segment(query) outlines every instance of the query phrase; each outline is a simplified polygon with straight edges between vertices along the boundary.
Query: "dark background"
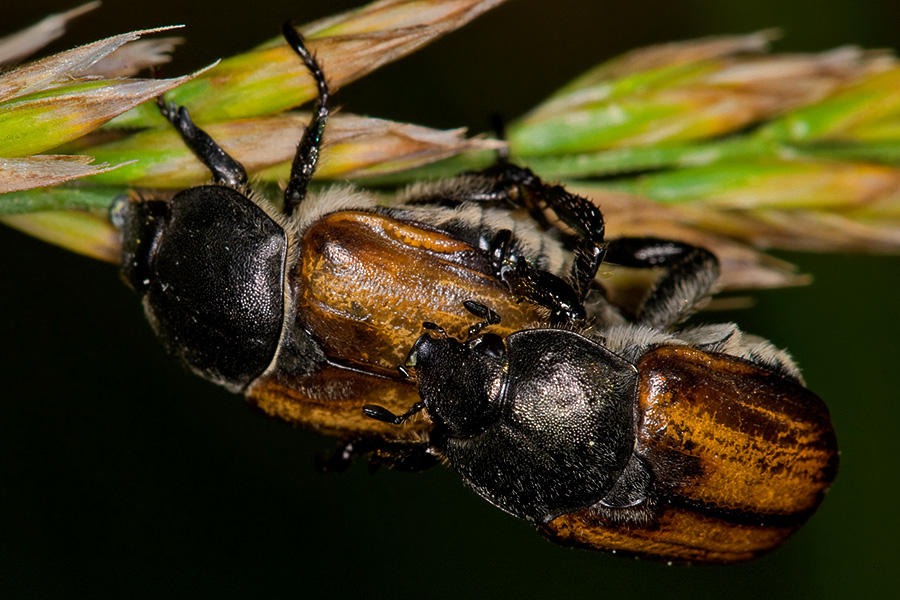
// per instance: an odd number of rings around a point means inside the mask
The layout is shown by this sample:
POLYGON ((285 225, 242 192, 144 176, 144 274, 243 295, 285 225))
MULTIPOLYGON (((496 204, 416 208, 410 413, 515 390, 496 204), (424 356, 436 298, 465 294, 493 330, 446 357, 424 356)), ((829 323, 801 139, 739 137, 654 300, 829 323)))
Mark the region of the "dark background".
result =
MULTIPOLYGON (((453 472, 440 468, 416 475, 382 471, 371 477, 362 463, 343 475, 319 476, 313 470, 313 455, 333 450, 332 440, 260 417, 234 396, 185 372, 166 356, 143 319, 138 301, 118 280, 115 268, 48 246, 3 227, 0 236, 0 594, 6 597, 72 597, 97 594, 128 597, 325 595, 357 592, 376 597, 729 597, 881 597, 895 593, 900 581, 898 502, 898 282, 900 258, 779 253, 816 277, 811 287, 756 293, 757 305, 750 310, 706 318, 731 319, 793 351, 811 387, 829 403, 842 448, 841 473, 821 509, 783 548, 753 563, 727 567, 684 568, 558 547, 467 491, 453 472)), ((896 0, 766 1, 659 1, 515 0, 418 53, 340 91, 337 101, 354 112, 442 127, 467 125, 478 132, 492 110, 516 116, 599 60, 650 43, 778 26, 787 33, 778 50, 822 50, 844 44, 900 48, 900 4, 896 0)), ((291 16, 301 23, 353 6, 355 2, 110 1, 79 21, 53 51, 125 31, 185 22, 187 41, 166 73, 178 75, 276 36, 281 22, 291 16)), ((15 2, 3 7, 2 29, 8 31, 75 2, 15 2)))

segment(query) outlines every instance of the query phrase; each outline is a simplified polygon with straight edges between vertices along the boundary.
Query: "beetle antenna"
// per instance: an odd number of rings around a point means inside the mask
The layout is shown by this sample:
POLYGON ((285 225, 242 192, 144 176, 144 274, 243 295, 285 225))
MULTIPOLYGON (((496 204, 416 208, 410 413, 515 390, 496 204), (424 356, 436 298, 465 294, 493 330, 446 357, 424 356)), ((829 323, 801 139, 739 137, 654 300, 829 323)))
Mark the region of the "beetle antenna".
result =
POLYGON ((412 406, 408 411, 398 416, 382 406, 369 404, 363 406, 363 413, 367 416, 376 420, 396 425, 401 425, 408 419, 425 408, 425 404, 422 400, 412 406))
POLYGON ((306 126, 293 160, 289 182, 285 190, 283 213, 289 217, 294 210, 305 198, 309 184, 318 163, 326 122, 330 112, 328 105, 330 94, 324 74, 318 62, 305 46, 303 39, 290 22, 286 22, 281 29, 286 41, 303 61, 314 80, 318 93, 316 104, 310 123, 306 126))
POLYGON ((439 332, 441 334, 446 335, 446 331, 440 326, 432 322, 427 321, 422 323, 423 328, 428 330, 435 331, 439 332))
POLYGON ((494 310, 480 303, 472 301, 464 301, 463 306, 472 314, 484 320, 469 327, 467 334, 467 340, 471 340, 474 336, 487 326, 494 325, 500 323, 501 318, 494 310))

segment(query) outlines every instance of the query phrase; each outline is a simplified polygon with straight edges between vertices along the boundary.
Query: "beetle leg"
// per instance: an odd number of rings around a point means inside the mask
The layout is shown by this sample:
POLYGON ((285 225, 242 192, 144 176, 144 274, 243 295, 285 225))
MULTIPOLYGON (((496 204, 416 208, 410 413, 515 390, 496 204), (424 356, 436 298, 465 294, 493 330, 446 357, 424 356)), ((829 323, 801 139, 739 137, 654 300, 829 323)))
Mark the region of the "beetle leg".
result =
POLYGON ((437 465, 440 461, 437 455, 430 451, 429 447, 425 445, 412 443, 407 444, 401 443, 385 443, 375 446, 370 451, 369 470, 372 474, 380 467, 385 466, 393 470, 408 472, 415 472, 422 471, 437 465))
POLYGON ((315 171, 319 156, 326 122, 330 112, 328 106, 330 95, 323 71, 315 58, 305 46, 302 37, 289 22, 283 25, 282 32, 287 42, 303 61, 312 76, 317 87, 318 96, 311 120, 305 129, 292 163, 290 178, 284 194, 284 213, 289 216, 293 211, 305 198, 309 183, 315 171))
POLYGON ((646 268, 663 267, 665 271, 650 290, 639 307, 636 322, 662 330, 666 330, 687 318, 709 294, 719 274, 719 265, 715 255, 705 249, 681 242, 651 238, 619 238, 608 243, 606 257, 607 262, 634 268, 646 268))
POLYGON ((650 490, 653 483, 653 478, 649 466, 645 464, 643 460, 632 454, 625 469, 613 487, 595 508, 603 507, 613 509, 623 509, 635 507, 644 503, 650 495, 650 490))
POLYGON ((465 175, 474 179, 473 185, 460 186, 458 180, 451 180, 444 185, 438 184, 429 188, 425 194, 407 199, 406 204, 433 204, 457 206, 466 202, 503 204, 526 209, 534 220, 545 229, 553 229, 554 225, 548 220, 544 212, 546 208, 551 209, 563 223, 573 230, 580 240, 575 251, 581 255, 581 261, 576 261, 577 267, 573 266, 572 282, 583 300, 603 258, 605 227, 601 210, 586 198, 573 194, 560 185, 550 185, 543 181, 529 169, 517 166, 501 158, 497 164, 482 171, 465 175))
POLYGON ((367 438, 365 439, 345 440, 339 443, 337 450, 332 455, 324 456, 320 454, 316 456, 316 468, 319 473, 338 473, 346 471, 352 464, 357 456, 369 455, 369 471, 373 472, 383 465, 393 469, 410 472, 422 471, 438 464, 438 459, 424 444, 387 442, 379 439, 367 438))
POLYGON ((579 240, 575 249, 575 256, 570 277, 571 284, 583 303, 604 257, 605 246, 604 242, 605 226, 601 210, 586 198, 573 194, 560 185, 547 184, 528 169, 517 166, 502 160, 496 165, 485 170, 482 175, 495 181, 495 193, 509 202, 527 209, 532 218, 546 229, 552 228, 543 211, 548 207, 563 223, 574 231, 579 240))
POLYGON ((507 285, 513 294, 524 298, 550 310, 551 324, 556 327, 585 320, 585 309, 577 292, 561 278, 536 268, 519 254, 512 239, 511 230, 499 230, 491 243, 490 257, 495 276, 507 285))
POLYGON ((559 220, 574 231, 578 239, 569 280, 579 299, 583 303, 590 289, 605 253, 605 224, 601 210, 586 198, 573 194, 560 185, 546 184, 530 170, 503 161, 484 171, 483 175, 496 180, 496 194, 519 206, 526 208, 533 219, 546 229, 553 227, 548 221, 544 212, 545 207, 551 209, 559 220))
MULTIPOLYGON (((482 171, 469 173, 459 178, 437 183, 405 199, 405 204, 412 205, 430 204, 453 207, 466 203, 493 203, 525 209, 536 223, 547 231, 555 228, 543 211, 548 208, 554 212, 558 219, 574 231, 577 238, 568 286, 573 289, 577 300, 572 301, 570 305, 583 304, 591 288, 605 251, 605 229, 603 215, 599 208, 585 198, 571 193, 561 186, 547 184, 530 170, 507 162, 502 156, 497 164, 482 171)), ((545 304, 542 293, 523 293, 522 295, 554 310, 557 303, 545 304)), ((520 278, 530 286, 532 278, 524 265, 520 278)), ((495 240, 493 248, 507 244, 508 240, 495 240)), ((550 287, 557 287, 558 277, 550 287)), ((497 237, 508 235, 501 231, 497 237)), ((571 318, 562 321, 570 322, 571 318)))
POLYGON ((229 155, 203 130, 194 124, 186 108, 182 106, 178 108, 174 103, 166 102, 161 95, 157 100, 157 105, 161 114, 173 125, 180 134, 184 142, 212 173, 214 181, 239 189, 243 188, 247 182, 247 173, 242 164, 229 155))

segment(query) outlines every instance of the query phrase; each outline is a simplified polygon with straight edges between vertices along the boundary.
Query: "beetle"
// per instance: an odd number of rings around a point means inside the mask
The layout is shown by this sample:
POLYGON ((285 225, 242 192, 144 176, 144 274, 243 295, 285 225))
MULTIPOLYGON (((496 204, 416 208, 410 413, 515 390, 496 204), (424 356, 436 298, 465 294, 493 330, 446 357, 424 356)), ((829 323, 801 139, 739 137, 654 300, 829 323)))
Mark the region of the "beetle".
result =
POLYGON ((160 111, 211 173, 214 183, 181 191, 169 200, 137 197, 123 198, 110 208, 110 219, 121 233, 121 278, 141 296, 147 318, 167 349, 197 374, 240 394, 268 415, 350 440, 357 450, 393 443, 399 455, 404 445, 424 448, 429 424, 423 421, 400 429, 365 417, 361 406, 374 400, 397 410, 418 399, 415 387, 396 371, 424 320, 440 319, 448 328, 466 329, 470 319, 461 302, 471 299, 503 309, 509 333, 536 321, 582 319, 582 298, 564 278, 595 271, 602 253, 603 220, 599 209, 561 187, 545 184, 528 170, 501 161, 493 168, 443 181, 411 187, 385 208, 372 193, 341 185, 317 194, 307 192, 317 165, 329 114, 330 92, 322 69, 291 24, 284 24, 283 35, 311 74, 318 89, 313 116, 300 139, 281 208, 250 190, 246 169, 191 120, 187 110, 158 99, 160 111), (542 211, 546 206, 579 227, 587 226, 576 261, 545 222, 542 211))
POLYGON ((684 562, 730 562, 750 559, 779 545, 814 512, 837 474, 838 458, 836 436, 825 403, 806 388, 791 357, 762 338, 742 333, 735 324, 695 326, 678 331, 677 326, 707 298, 718 274, 718 261, 709 251, 676 242, 646 239, 610 245, 607 260, 633 267, 663 266, 664 273, 646 296, 633 320, 597 321, 591 328, 577 322, 523 329, 510 334, 484 330, 502 322, 498 312, 480 303, 467 303, 467 309, 482 318, 461 342, 431 321, 410 351, 405 366, 414 370, 421 400, 399 416, 379 405, 365 406, 367 416, 397 425, 423 410, 434 424, 430 450, 450 464, 477 494, 506 512, 534 524, 541 533, 558 543, 684 562))

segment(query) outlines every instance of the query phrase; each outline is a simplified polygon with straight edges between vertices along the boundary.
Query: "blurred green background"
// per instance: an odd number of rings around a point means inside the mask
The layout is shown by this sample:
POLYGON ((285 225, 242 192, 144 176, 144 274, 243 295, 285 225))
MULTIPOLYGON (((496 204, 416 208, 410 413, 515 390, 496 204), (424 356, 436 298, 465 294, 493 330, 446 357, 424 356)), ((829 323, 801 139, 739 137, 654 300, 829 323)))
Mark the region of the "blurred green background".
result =
MULTIPOLYGON (((522 523, 481 502, 450 470, 439 468, 416 475, 382 471, 370 476, 363 462, 342 475, 316 475, 312 457, 333 451, 334 441, 257 416, 238 398, 187 373, 164 353, 143 318, 137 299, 119 282, 115 269, 46 245, 5 228, 0 231, 0 592, 5 597, 205 597, 326 596, 355 593, 373 597, 588 597, 869 598, 894 597, 900 584, 898 449, 898 282, 900 257, 779 254, 816 278, 809 287, 756 293, 757 306, 737 313, 701 315, 698 320, 731 320, 790 349, 803 367, 808 385, 829 403, 843 452, 839 478, 816 516, 780 550, 752 563, 727 567, 678 567, 553 546, 522 523)), ((460 31, 340 91, 336 101, 350 111, 433 126, 484 129, 488 113, 520 114, 591 65, 624 51, 657 42, 781 26, 786 34, 776 49, 814 51, 845 44, 900 49, 900 4, 896 0, 766 1, 739 3, 721 1, 513 0, 460 31)), ((301 23, 360 4, 352 1, 136 2, 112 1, 77 22, 51 52, 129 30, 183 22, 187 39, 166 74, 178 75, 273 37, 286 17, 301 23)), ((5 3, 1 29, 8 32, 76 2, 5 3)))

